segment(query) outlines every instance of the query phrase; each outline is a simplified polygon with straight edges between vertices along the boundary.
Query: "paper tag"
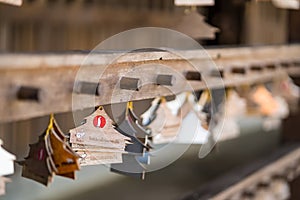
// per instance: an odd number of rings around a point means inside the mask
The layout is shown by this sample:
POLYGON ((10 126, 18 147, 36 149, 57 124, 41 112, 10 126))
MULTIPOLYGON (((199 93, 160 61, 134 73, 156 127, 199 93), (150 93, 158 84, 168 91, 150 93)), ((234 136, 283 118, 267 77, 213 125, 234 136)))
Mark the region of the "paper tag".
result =
POLYGON ((272 200, 276 199, 274 195, 271 191, 268 191, 268 189, 263 188, 260 188, 256 189, 255 195, 253 199, 254 200, 272 200))
POLYGON ((176 96, 176 98, 174 100, 166 102, 162 102, 166 105, 173 115, 178 115, 180 110, 185 103, 187 99, 187 93, 185 92, 183 93, 182 93, 176 96))
POLYGON ((112 120, 108 116, 103 109, 97 109, 94 113, 86 118, 86 123, 80 126, 70 130, 70 142, 72 143, 99 146, 103 147, 120 148, 124 147, 125 140, 129 140, 131 139, 121 134, 115 130, 112 124, 112 120))
POLYGON ((49 137, 50 141, 50 144, 53 150, 53 155, 52 153, 51 157, 53 160, 57 169, 56 175, 57 174, 64 174, 74 172, 75 170, 79 170, 78 159, 77 155, 73 154, 73 152, 69 151, 66 147, 65 143, 57 136, 53 129, 52 129, 48 137, 49 137))
POLYGON ((209 24, 205 22, 205 17, 197 12, 196 10, 191 10, 190 13, 186 14, 183 15, 172 29, 178 31, 196 39, 215 39, 216 35, 216 34, 219 30, 218 28, 214 27, 209 24))
POLYGON ((22 0, 0 0, 0 3, 4 3, 13 5, 20 6, 22 5, 22 0))
POLYGON ((176 98, 174 101, 168 102, 162 102, 159 107, 157 111, 157 118, 148 126, 151 128, 153 137, 153 142, 154 144, 167 143, 174 141, 180 129, 181 122, 182 120, 180 114, 176 109, 181 108, 176 105, 176 98))
POLYGON ((192 105, 193 112, 195 113, 198 119, 201 123, 201 128, 208 130, 209 128, 209 122, 208 113, 205 113, 204 110, 206 104, 208 104, 209 97, 209 93, 206 89, 205 91, 203 91, 198 101, 198 102, 189 98, 189 101, 192 105))
POLYGON ((241 98, 237 92, 233 90, 229 90, 227 98, 224 105, 224 111, 222 114, 223 119, 224 117, 224 122, 223 120, 219 120, 218 124, 212 129, 214 140, 219 141, 227 140, 235 138, 239 136, 240 134, 240 128, 237 122, 237 119, 242 116, 246 115, 247 106, 246 101, 245 99, 241 98))
POLYGON ((274 114, 273 113, 273 117, 276 117, 282 119, 288 117, 289 113, 289 108, 288 104, 285 99, 279 96, 275 96, 277 97, 274 97, 275 101, 277 102, 278 108, 274 114))
POLYGON ((214 0, 175 0, 175 5, 178 6, 210 6, 214 5, 214 0))
POLYGON ((270 187, 271 194, 272 192, 276 198, 274 199, 290 199, 291 194, 290 190, 289 185, 285 180, 281 179, 274 179, 276 180, 272 180, 270 187))
POLYGON ((8 152, 0 146, 0 176, 2 176, 9 175, 14 173, 14 160, 17 158, 14 155, 8 152))
POLYGON ((294 9, 298 10, 300 8, 300 4, 298 0, 272 0, 273 5, 278 8, 287 9, 294 9))
POLYGON ((286 100, 290 111, 294 113, 297 113, 298 109, 298 104, 300 96, 300 88, 296 85, 293 83, 292 79, 288 78, 276 84, 273 84, 272 92, 276 93, 274 94, 281 97, 282 97, 286 100))
MULTIPOLYGON (((158 134, 160 134, 163 129, 165 123, 166 117, 164 110, 159 104, 157 109, 155 113, 155 117, 154 120, 147 126, 151 129, 152 133, 152 136, 154 136, 158 134)), ((145 119, 147 118, 142 118, 145 119)))
POLYGON ((179 127, 167 127, 169 128, 164 128, 163 132, 162 133, 155 136, 154 136, 152 140, 154 144, 171 143, 175 141, 179 127))
POLYGON ((263 86, 258 86, 254 92, 251 96, 252 100, 259 105, 259 109, 262 115, 271 116, 275 113, 278 108, 278 105, 274 98, 273 98, 271 93, 263 86))
POLYGON ((53 179, 52 175, 45 175, 47 176, 35 174, 35 172, 31 170, 25 165, 24 165, 22 169, 22 177, 24 177, 38 182, 46 186, 51 182, 52 182, 52 177, 53 179))
POLYGON ((78 144, 73 143, 72 145, 72 149, 76 152, 82 150, 87 150, 103 152, 125 152, 124 150, 125 146, 121 148, 117 148, 103 147, 96 146, 92 145, 88 145, 78 144))
POLYGON ((158 109, 160 102, 161 104, 161 98, 158 97, 154 99, 151 103, 151 105, 149 109, 147 110, 142 114, 141 113, 142 124, 143 126, 147 126, 151 123, 152 123, 154 119, 155 119, 157 115, 156 116, 157 110, 158 109))
POLYGON ((84 166, 89 165, 110 164, 113 163, 122 163, 122 155, 121 153, 107 152, 93 152, 89 151, 83 152, 84 151, 78 153, 81 158, 80 159, 80 165, 84 166))
POLYGON ((30 152, 28 157, 26 158, 25 159, 25 165, 33 171, 34 173, 45 176, 49 176, 52 175, 52 170, 51 172, 52 167, 49 166, 49 156, 50 156, 44 146, 42 146, 38 144, 34 144, 30 146, 30 152))
POLYGON ((46 131, 40 136, 39 137, 39 141, 36 143, 28 145, 30 146, 29 154, 25 159, 22 171, 22 176, 36 181, 42 184, 47 185, 52 179, 53 173, 58 171, 52 159, 51 158, 51 154, 52 150, 50 146, 49 145, 49 141, 46 141, 50 138, 45 138, 46 132, 48 131, 46 131))
POLYGON ((158 117, 160 113, 161 117, 165 116, 163 117, 166 119, 162 119, 158 118, 157 120, 164 121, 163 127, 158 127, 152 128, 151 124, 148 126, 152 129, 154 137, 153 138, 153 143, 157 144, 162 143, 168 143, 174 141, 174 140, 176 137, 180 128, 181 123, 181 119, 179 115, 175 115, 169 110, 165 104, 166 103, 161 103, 160 107, 158 110, 158 117))
POLYGON ((139 154, 139 155, 145 152, 148 148, 146 144, 147 144, 147 142, 145 139, 144 141, 139 139, 132 136, 131 139, 131 143, 127 145, 126 144, 125 151, 128 152, 130 154, 135 154, 135 155, 139 154))
POLYGON ((118 139, 112 140, 102 136, 98 134, 94 134, 90 133, 80 138, 79 138, 75 135, 78 134, 73 132, 71 133, 70 134, 70 142, 76 144, 90 145, 102 147, 111 148, 124 148, 125 146, 125 141, 123 140, 118 139))
POLYGON ((206 130, 201 126, 202 122, 200 121, 199 120, 195 112, 194 111, 190 111, 189 113, 183 120, 179 134, 177 136, 175 141, 173 142, 184 144, 203 144, 207 143, 209 134, 208 130, 206 130))
POLYGON ((14 161, 16 158, 16 156, 12 154, 7 151, 1 146, 3 142, 4 141, 0 140, 0 176, 2 176, 9 175, 14 173, 14 161))
POLYGON ((236 91, 231 90, 228 92, 228 96, 227 99, 225 103, 225 109, 226 117, 231 118, 237 118, 246 114, 246 109, 247 107, 246 100, 240 97, 236 91))
POLYGON ((181 118, 185 118, 189 112, 190 112, 193 107, 193 105, 191 104, 192 103, 187 101, 182 105, 181 110, 181 118))

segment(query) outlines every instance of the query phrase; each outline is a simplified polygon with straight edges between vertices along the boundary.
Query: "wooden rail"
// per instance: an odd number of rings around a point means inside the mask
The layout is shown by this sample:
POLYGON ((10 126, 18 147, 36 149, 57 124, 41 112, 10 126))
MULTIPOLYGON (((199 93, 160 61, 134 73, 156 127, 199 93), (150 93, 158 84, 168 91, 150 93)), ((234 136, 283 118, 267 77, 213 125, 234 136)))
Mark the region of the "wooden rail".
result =
POLYGON ((0 122, 6 122, 27 119, 46 115, 50 113, 57 113, 86 108, 100 105, 137 100, 147 99, 162 95, 166 96, 190 90, 200 90, 206 88, 212 88, 270 81, 275 78, 285 77, 288 73, 299 74, 300 45, 284 45, 280 46, 247 47, 237 48, 228 48, 210 49, 206 51, 200 50, 178 51, 171 52, 165 51, 143 51, 127 53, 115 52, 99 52, 95 53, 81 52, 30 54, 0 54, 0 122), (120 81, 123 77, 138 79, 137 83, 141 86, 138 91, 120 87, 120 81), (86 83, 94 85, 95 93, 87 92, 80 93, 80 89, 74 94, 73 89, 76 79, 76 87, 84 88, 81 83, 86 83), (201 72, 202 80, 186 80, 184 75, 188 72, 197 72, 201 72), (174 82, 165 85, 157 84, 158 75, 164 75, 174 82), (224 75, 223 79, 217 78, 211 73, 217 69, 221 70, 224 75), (76 103, 72 102, 72 97, 77 99, 76 103), (198 66, 196 70, 194 66, 198 66))

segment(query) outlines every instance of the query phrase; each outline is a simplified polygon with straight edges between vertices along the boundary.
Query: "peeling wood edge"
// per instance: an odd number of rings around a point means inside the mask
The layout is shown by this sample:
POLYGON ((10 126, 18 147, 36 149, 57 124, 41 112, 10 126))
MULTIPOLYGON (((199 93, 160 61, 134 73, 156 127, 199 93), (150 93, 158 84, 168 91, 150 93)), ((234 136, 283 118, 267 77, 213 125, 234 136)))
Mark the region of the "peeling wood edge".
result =
MULTIPOLYGON (((252 58, 256 57, 261 58, 266 57, 270 58, 273 54, 273 59, 280 57, 284 58, 286 55, 290 58, 299 59, 300 53, 300 45, 295 44, 293 45, 287 45, 252 47, 222 48, 217 49, 189 50, 184 51, 180 50, 173 50, 157 52, 115 52, 111 51, 95 53, 90 53, 66 52, 62 54, 54 53, 27 54, 18 53, 14 54, 4 53, 0 54, 0 70, 7 69, 23 69, 47 67, 48 68, 88 65, 102 65, 104 66, 112 64, 111 62, 113 59, 115 64, 122 63, 135 63, 149 61, 159 61, 162 57, 164 61, 173 60, 196 60, 207 59, 209 56, 213 60, 239 59, 252 58)), ((282 63, 282 60, 277 61, 282 63)))

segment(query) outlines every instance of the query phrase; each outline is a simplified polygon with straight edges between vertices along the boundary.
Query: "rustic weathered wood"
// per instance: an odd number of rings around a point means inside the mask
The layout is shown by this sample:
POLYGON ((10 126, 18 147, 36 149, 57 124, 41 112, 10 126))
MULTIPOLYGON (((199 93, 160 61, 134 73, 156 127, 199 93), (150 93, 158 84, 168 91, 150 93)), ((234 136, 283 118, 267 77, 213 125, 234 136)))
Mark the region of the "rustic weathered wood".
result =
POLYGON ((159 2, 157 6, 151 5, 153 1, 146 2, 144 1, 84 1, 80 0, 70 1, 59 1, 44 0, 40 1, 24 1, 21 8, 17 7, 0 4, 0 49, 6 51, 10 52, 47 51, 55 51, 81 49, 92 49, 98 44, 111 36, 130 29, 138 27, 173 27, 182 16, 184 8, 175 8, 173 0, 155 1, 159 2), (113 10, 115 17, 110 17, 113 10))
POLYGON ((244 38, 244 43, 253 45, 254 44, 282 44, 288 42, 288 11, 284 9, 279 9, 274 6, 271 2, 265 2, 247 1, 245 7, 243 28, 244 38))
POLYGON ((278 77, 286 77, 286 71, 299 75, 299 67, 293 66, 286 68, 280 67, 280 63, 286 62, 295 63, 299 62, 300 45, 284 45, 276 46, 214 49, 207 50, 207 54, 200 50, 176 51, 182 58, 173 53, 161 51, 157 52, 137 52, 124 55, 120 53, 95 53, 88 55, 88 53, 40 54, 0 54, 0 80, 1 84, 0 93, 0 122, 6 122, 27 119, 46 115, 50 113, 58 113, 72 111, 72 98, 78 100, 73 106, 74 110, 92 107, 102 104, 102 105, 121 102, 126 102, 130 100, 139 100, 152 98, 163 95, 165 96, 177 94, 184 91, 199 90, 209 87, 210 88, 254 83, 268 81, 278 77), (99 96, 73 93, 73 89, 75 80, 97 84, 101 85, 98 89, 99 96), (117 87, 120 78, 126 76, 140 79, 142 86, 139 91, 123 90, 117 87), (39 102, 21 100, 17 98, 18 89, 22 87, 39 88, 39 102), (265 69, 260 73, 249 73, 237 76, 231 76, 231 69, 235 66, 242 66, 247 69, 258 65, 265 69), (173 86, 164 86, 155 84, 158 74, 172 74, 176 81, 173 86), (185 76, 186 71, 200 72, 202 76, 202 81, 186 81, 185 76), (211 71, 218 69, 224 72, 224 80, 210 75, 211 71), (213 61, 207 60, 209 55, 213 61), (268 69, 268 66, 274 66, 274 68, 268 69), (81 75, 76 76, 79 70, 81 75), (109 63, 114 59, 114 63, 109 63), (198 66, 198 70, 193 65, 198 66))

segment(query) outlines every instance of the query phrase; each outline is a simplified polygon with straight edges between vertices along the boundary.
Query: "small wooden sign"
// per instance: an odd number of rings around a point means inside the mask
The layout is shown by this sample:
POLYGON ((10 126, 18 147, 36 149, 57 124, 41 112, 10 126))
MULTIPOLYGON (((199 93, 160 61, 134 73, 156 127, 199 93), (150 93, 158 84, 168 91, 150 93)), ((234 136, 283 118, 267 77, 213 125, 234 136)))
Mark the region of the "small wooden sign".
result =
POLYGON ((86 123, 82 125, 70 130, 70 142, 75 144, 79 144, 90 145, 109 148, 125 148, 125 140, 131 140, 127 137, 126 137, 118 132, 113 128, 113 122, 105 112, 103 108, 98 109, 92 114, 86 118, 86 123))
POLYGON ((70 173, 76 171, 74 170, 79 170, 78 158, 80 158, 78 156, 73 154, 73 152, 69 151, 66 147, 64 141, 61 140, 53 129, 52 128, 49 137, 50 141, 49 141, 51 146, 53 150, 53 153, 51 157, 53 160, 57 169, 57 175, 70 173))
POLYGON ((43 133, 39 138, 38 142, 34 144, 30 144, 30 150, 28 155, 25 159, 22 172, 22 176, 36 181, 47 186, 51 181, 54 174, 57 170, 51 158, 50 158, 52 151, 51 147, 48 146, 48 142, 46 142, 45 137, 44 137, 46 133, 43 133))
POLYGON ((122 161, 122 154, 125 153, 126 144, 130 144, 130 138, 118 132, 113 125, 113 122, 106 113, 102 107, 99 107, 94 113, 89 116, 85 118, 86 123, 71 130, 70 131, 70 140, 72 148, 80 157, 80 165, 96 165, 100 164, 121 163, 122 161))

